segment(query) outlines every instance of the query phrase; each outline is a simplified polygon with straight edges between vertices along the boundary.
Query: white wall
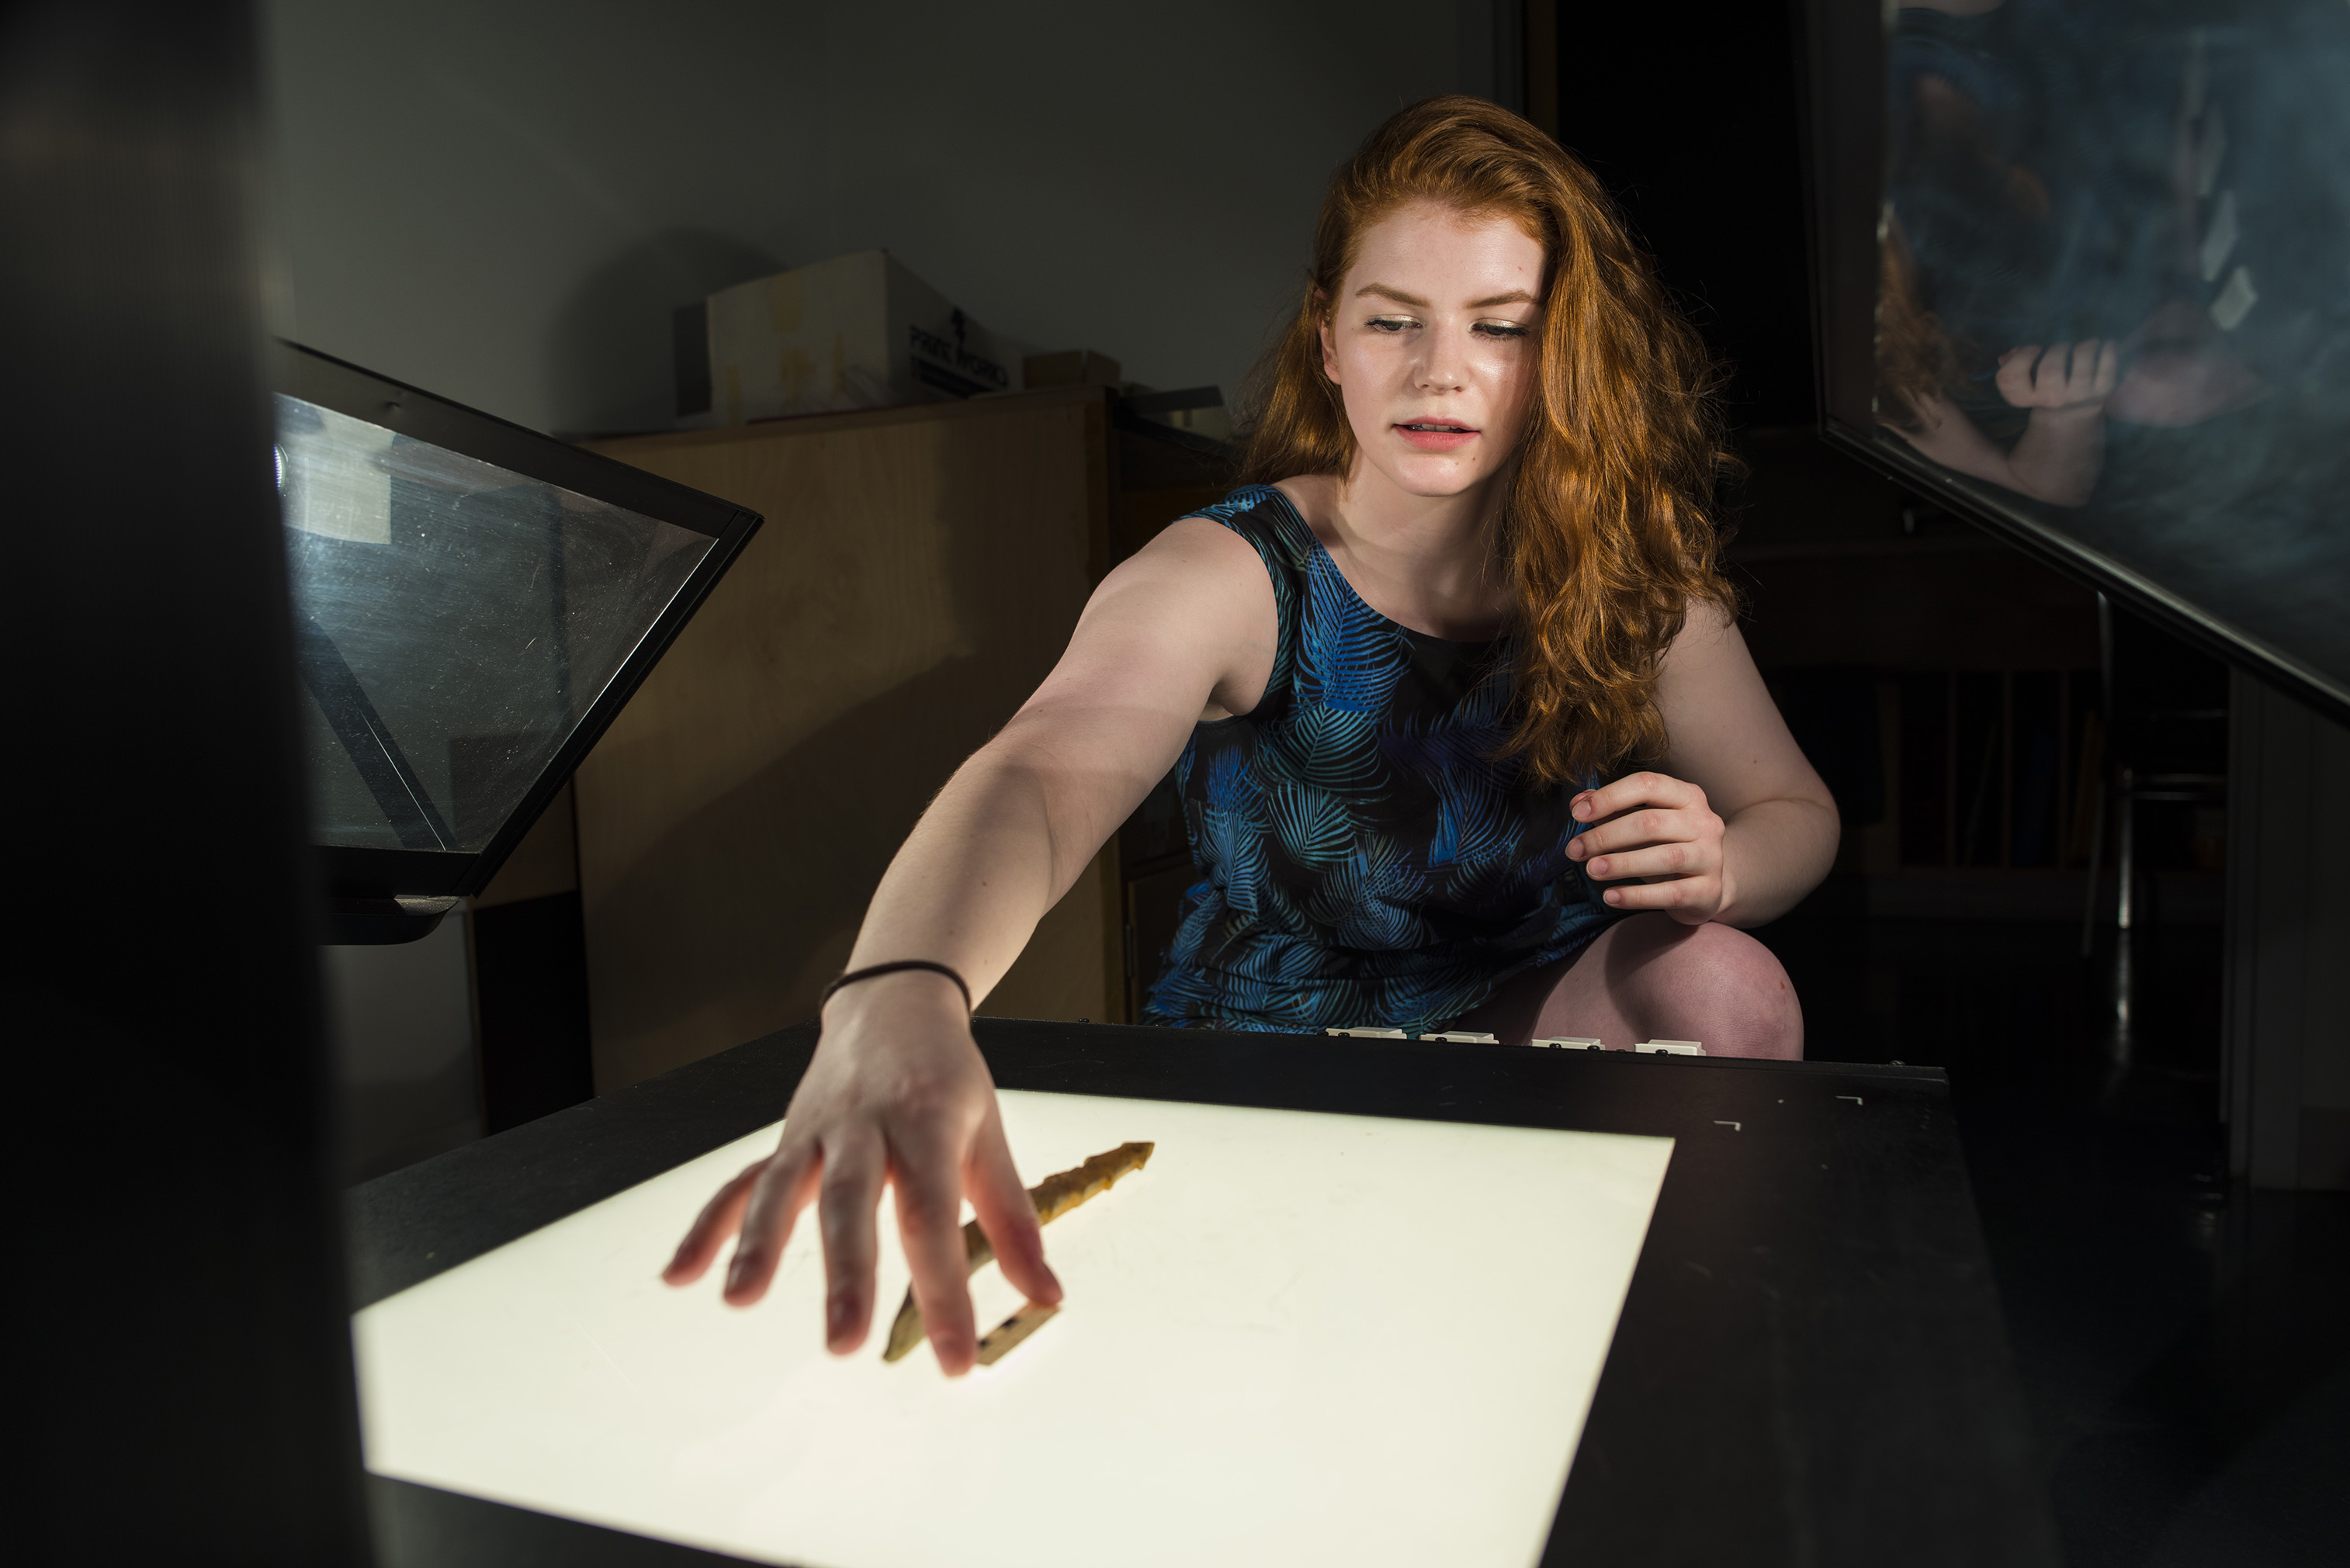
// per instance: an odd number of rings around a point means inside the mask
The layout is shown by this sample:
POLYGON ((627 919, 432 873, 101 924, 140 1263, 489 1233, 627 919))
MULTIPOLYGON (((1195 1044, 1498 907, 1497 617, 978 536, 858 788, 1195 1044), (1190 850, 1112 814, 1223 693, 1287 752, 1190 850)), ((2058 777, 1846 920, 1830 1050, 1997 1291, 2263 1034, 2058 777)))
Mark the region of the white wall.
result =
POLYGON ((720 286, 854 250, 885 246, 988 327, 1042 348, 1092 347, 1121 359, 1128 377, 1164 388, 1239 382, 1294 297, 1320 191, 1332 166, 1385 114, 1428 93, 1491 86, 1492 0, 1198 0, 1178 6, 1103 0, 819 5, 805 0, 270 0, 266 28, 278 160, 285 328, 311 346, 536 428, 572 431, 665 427, 672 409, 669 311, 720 286))

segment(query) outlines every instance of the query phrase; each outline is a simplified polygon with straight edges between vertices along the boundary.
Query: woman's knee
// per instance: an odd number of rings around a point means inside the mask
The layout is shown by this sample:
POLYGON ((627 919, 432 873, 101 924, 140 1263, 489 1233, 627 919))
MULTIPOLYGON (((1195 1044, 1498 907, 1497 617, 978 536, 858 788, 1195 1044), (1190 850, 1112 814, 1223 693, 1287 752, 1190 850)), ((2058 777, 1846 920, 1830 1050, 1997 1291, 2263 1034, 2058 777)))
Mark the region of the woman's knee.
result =
POLYGON ((1801 1007, 1788 975, 1770 950, 1743 931, 1712 922, 1690 928, 1664 918, 1648 917, 1651 929, 1626 931, 1611 956, 1621 971, 1621 989, 1661 1034, 1700 1040, 1710 1054, 1800 1059, 1804 1044, 1801 1007))

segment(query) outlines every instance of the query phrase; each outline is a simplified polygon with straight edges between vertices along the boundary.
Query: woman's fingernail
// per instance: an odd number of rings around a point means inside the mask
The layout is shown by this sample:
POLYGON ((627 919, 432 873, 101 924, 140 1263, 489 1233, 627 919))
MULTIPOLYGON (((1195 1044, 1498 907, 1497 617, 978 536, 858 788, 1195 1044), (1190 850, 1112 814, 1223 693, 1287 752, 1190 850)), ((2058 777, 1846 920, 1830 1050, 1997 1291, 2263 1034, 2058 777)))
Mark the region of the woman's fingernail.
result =
POLYGON ((1595 876, 1604 876, 1607 873, 1608 862, 1604 857, 1591 861, 1588 867, 1591 874, 1595 876))
POLYGON ((1620 904, 1623 896, 1620 890, 1610 888, 1603 893, 1603 899, 1610 905, 1620 904))

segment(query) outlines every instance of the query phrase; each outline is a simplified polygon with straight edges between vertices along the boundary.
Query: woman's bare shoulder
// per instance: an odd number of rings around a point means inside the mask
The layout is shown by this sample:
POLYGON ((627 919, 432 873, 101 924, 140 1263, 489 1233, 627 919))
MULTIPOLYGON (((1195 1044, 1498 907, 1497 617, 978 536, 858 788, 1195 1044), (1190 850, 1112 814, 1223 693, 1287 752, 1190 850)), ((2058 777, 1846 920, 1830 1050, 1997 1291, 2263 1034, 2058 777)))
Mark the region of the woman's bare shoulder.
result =
POLYGON ((1253 705, 1271 670, 1278 610, 1267 567, 1247 539, 1209 517, 1192 516, 1174 521, 1105 577, 1086 608, 1061 668, 1073 678, 1145 687, 1170 685, 1181 691, 1172 701, 1190 706, 1183 722, 1198 717, 1201 702, 1241 711, 1253 705))
POLYGON ((1266 582, 1265 568, 1254 547, 1243 535, 1208 516, 1193 515, 1179 518, 1163 528, 1117 569, 1118 574, 1146 578, 1160 587, 1194 587, 1214 592, 1228 592, 1250 584, 1266 582))

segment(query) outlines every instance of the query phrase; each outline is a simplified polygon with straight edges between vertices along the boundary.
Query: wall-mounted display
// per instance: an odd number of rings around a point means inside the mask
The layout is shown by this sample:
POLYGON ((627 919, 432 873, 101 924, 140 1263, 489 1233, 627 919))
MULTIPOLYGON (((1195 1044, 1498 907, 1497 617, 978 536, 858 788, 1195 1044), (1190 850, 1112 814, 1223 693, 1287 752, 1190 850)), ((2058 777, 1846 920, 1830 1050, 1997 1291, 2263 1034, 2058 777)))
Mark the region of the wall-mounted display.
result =
POLYGON ((1815 245, 1825 431, 1837 444, 2320 707, 2350 715, 2350 8, 2336 0, 2217 0, 2184 6, 2123 0, 1941 0, 1882 7, 1869 0, 1812 0, 1811 21, 1815 245))

